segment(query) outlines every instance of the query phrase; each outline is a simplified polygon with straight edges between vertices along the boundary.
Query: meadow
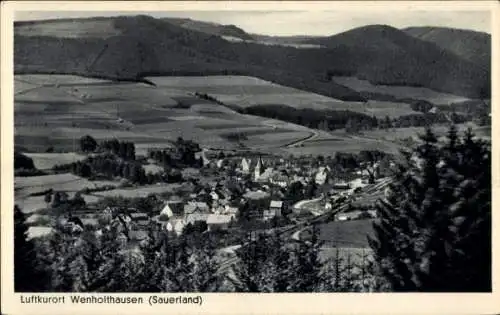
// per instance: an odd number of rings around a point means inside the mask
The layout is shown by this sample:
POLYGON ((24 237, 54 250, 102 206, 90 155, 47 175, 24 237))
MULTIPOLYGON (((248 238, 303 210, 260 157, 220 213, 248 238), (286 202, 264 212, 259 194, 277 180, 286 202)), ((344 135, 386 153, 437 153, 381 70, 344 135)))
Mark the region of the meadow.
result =
POLYGON ((94 188, 109 185, 118 185, 121 183, 114 181, 106 181, 102 180, 94 181, 90 181, 84 178, 68 173, 61 173, 63 174, 45 175, 41 176, 19 177, 14 177, 14 183, 16 198, 23 199, 34 193, 40 193, 52 188, 55 191, 62 191, 72 193, 79 191, 86 188, 94 188))
POLYGON ((364 248, 369 247, 367 236, 373 236, 373 228, 372 226, 373 220, 369 219, 364 220, 342 221, 333 221, 319 226, 320 232, 319 238, 326 243, 325 246, 335 247, 336 246, 341 247, 364 248))
POLYGON ((71 152, 72 153, 26 153, 25 155, 29 157, 33 160, 35 168, 42 170, 48 170, 52 169, 55 165, 59 165, 66 164, 78 161, 85 159, 85 155, 75 153, 71 152))
POLYGON ((182 186, 179 184, 160 184, 162 185, 146 186, 135 188, 129 188, 117 189, 93 193, 92 195, 99 197, 117 197, 121 196, 129 198, 143 197, 147 197, 148 195, 153 194, 171 193, 182 186))
MULTIPOLYGON (((330 133, 312 130, 306 127, 271 119, 237 113, 233 109, 195 96, 196 92, 206 93, 233 106, 242 107, 258 104, 285 104, 289 106, 341 110, 346 109, 380 117, 393 117, 415 113, 406 103, 384 102, 371 100, 367 102, 347 102, 283 86, 256 78, 243 76, 167 77, 149 77, 157 86, 128 82, 116 82, 65 75, 15 75, 15 89, 20 92, 15 97, 15 146, 25 152, 42 153, 52 148, 55 152, 73 152, 78 145, 78 139, 87 133, 98 140, 113 138, 135 142, 138 153, 145 155, 149 148, 167 147, 179 137, 193 140, 206 148, 227 150, 248 149, 266 150, 270 152, 301 155, 331 155, 337 152, 355 152, 366 149, 378 149, 397 153, 401 147, 397 142, 402 138, 413 136, 424 128, 401 128, 397 130, 375 130, 353 136, 339 130, 330 133), (239 142, 227 136, 236 133, 242 136, 239 142), (296 142, 294 146, 287 145, 296 142)), ((428 96, 445 98, 445 94, 419 89, 409 88, 413 96, 419 93, 419 98, 428 96)), ((40 159, 38 163, 50 165, 40 159)))
POLYGON ((87 134, 99 140, 114 138, 135 142, 142 154, 150 147, 168 146, 169 142, 181 137, 198 142, 206 147, 231 150, 239 148, 240 144, 227 140, 226 135, 236 132, 243 134, 250 138, 244 145, 251 149, 260 147, 262 141, 264 146, 279 146, 307 136, 304 132, 307 128, 254 116, 240 114, 231 109, 206 100, 202 100, 193 95, 199 86, 215 87, 222 86, 239 90, 246 84, 252 89, 273 90, 285 93, 289 88, 273 85, 258 79, 246 77, 189 77, 153 78, 158 88, 140 83, 120 83, 84 78, 73 76, 53 75, 21 75, 15 77, 21 93, 15 96, 15 145, 24 151, 41 153, 51 148, 58 152, 72 152, 78 144, 77 140, 83 135, 87 134), (266 134, 270 134, 270 140, 266 139, 266 134))
POLYGON ((456 102, 461 102, 467 100, 467 98, 451 94, 434 91, 428 88, 404 86, 375 85, 366 80, 362 80, 354 77, 347 77, 335 76, 331 79, 337 83, 345 86, 359 92, 370 92, 391 95, 398 98, 408 98, 425 100, 438 105, 445 105, 456 102))

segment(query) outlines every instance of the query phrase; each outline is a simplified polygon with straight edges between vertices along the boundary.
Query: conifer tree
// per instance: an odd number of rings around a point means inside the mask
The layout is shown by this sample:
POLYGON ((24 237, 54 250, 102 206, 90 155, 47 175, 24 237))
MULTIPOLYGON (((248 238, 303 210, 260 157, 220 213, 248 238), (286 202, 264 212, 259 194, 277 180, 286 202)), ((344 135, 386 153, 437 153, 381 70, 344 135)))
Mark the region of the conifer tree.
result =
POLYGON ((412 152, 405 153, 405 163, 398 166, 391 189, 392 193, 386 200, 381 200, 378 208, 380 220, 374 224, 375 237, 370 240, 379 272, 387 279, 394 291, 424 291, 429 292, 474 291, 491 290, 491 241, 491 203, 490 152, 487 144, 475 139, 471 132, 466 133, 462 141, 456 136, 456 130, 452 127, 447 136, 447 143, 441 147, 437 145, 437 139, 429 128, 420 138, 422 143, 412 152))
POLYGON ((273 281, 274 279, 273 271, 271 267, 270 256, 268 251, 269 247, 268 237, 261 235, 257 236, 255 240, 248 234, 246 245, 241 248, 237 253, 238 262, 232 272, 235 274, 228 276, 228 279, 234 287, 236 292, 272 292, 274 287, 273 281))
POLYGON ((313 292, 317 291, 322 287, 325 280, 322 272, 323 264, 320 258, 320 254, 322 243, 319 239, 319 230, 317 226, 313 224, 312 229, 311 241, 302 241, 294 251, 294 258, 293 271, 296 276, 294 278, 290 289, 295 292, 313 292))
POLYGON ((28 240, 28 229, 25 217, 17 205, 14 208, 14 290, 17 292, 37 292, 43 290, 42 274, 40 268, 34 244, 31 240, 28 240))

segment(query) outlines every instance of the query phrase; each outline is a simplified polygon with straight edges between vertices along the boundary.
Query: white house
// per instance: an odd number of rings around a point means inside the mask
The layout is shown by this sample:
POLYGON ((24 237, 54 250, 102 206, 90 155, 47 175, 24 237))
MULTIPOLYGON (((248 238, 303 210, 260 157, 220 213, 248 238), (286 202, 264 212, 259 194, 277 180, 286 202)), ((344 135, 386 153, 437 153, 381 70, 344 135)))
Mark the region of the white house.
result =
POLYGON ((282 201, 278 201, 274 200, 270 202, 270 204, 269 209, 265 209, 263 212, 263 218, 264 220, 268 220, 274 217, 280 217, 282 214, 283 203, 282 201))
POLYGON ((246 174, 250 173, 250 161, 245 158, 243 158, 241 162, 241 168, 242 172, 246 174))
POLYGON ((271 176, 270 182, 279 186, 283 188, 285 188, 288 186, 289 180, 288 176, 282 175, 283 174, 278 174, 272 177, 271 176))
POLYGON ((163 208, 160 213, 160 217, 164 218, 168 218, 169 219, 173 217, 174 215, 174 214, 168 203, 163 207, 163 208))
POLYGON ((186 224, 186 225, 190 223, 193 224, 198 221, 205 221, 206 223, 208 216, 211 214, 205 213, 194 213, 190 214, 187 214, 184 220, 184 224, 186 224))
POLYGON ((184 214, 201 213, 209 213, 210 211, 210 209, 207 203, 203 202, 189 201, 184 207, 184 214))
POLYGON ((178 235, 182 234, 182 232, 186 224, 185 224, 183 219, 176 219, 166 223, 166 230, 170 232, 173 232, 178 235))
POLYGON ((228 205, 226 205, 224 210, 223 213, 224 214, 232 216, 234 218, 238 215, 239 211, 240 210, 236 207, 232 207, 228 205))
POLYGON ((209 231, 220 230, 224 230, 228 228, 231 221, 232 221, 232 217, 228 215, 214 214, 209 214, 206 221, 208 228, 209 231))
POLYGON ((222 168, 223 164, 224 164, 224 160, 223 159, 219 159, 216 164, 217 166, 217 168, 222 168))
POLYGON ((318 171, 315 176, 315 183, 319 185, 322 185, 326 183, 328 179, 329 173, 328 169, 325 167, 320 167, 318 170, 318 171))

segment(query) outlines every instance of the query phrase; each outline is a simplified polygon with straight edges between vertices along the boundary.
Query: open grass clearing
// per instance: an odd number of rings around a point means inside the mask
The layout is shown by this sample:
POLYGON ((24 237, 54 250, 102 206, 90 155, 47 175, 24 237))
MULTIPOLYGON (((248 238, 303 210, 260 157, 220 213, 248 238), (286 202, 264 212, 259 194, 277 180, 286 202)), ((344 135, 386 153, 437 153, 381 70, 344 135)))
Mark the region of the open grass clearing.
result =
POLYGON ((30 194, 42 192, 51 189, 55 191, 76 192, 86 188, 94 188, 109 185, 118 185, 120 182, 112 181, 106 181, 102 180, 96 181, 91 181, 69 173, 64 173, 62 174, 46 175, 42 176, 20 177, 15 177, 14 182, 16 193, 16 199, 28 196, 30 194))
POLYGON ((319 143, 310 143, 306 142, 299 146, 283 149, 284 151, 297 156, 306 155, 319 156, 317 155, 330 156, 334 156, 337 152, 348 153, 357 153, 363 150, 379 150, 390 153, 398 153, 400 148, 398 144, 385 141, 375 141, 363 139, 351 139, 347 138, 343 140, 335 139, 331 141, 324 140, 319 143))
POLYGON ((33 159, 34 164, 37 169, 45 170, 52 169, 56 165, 61 165, 83 160, 86 156, 81 154, 73 153, 26 153, 25 155, 33 159))
POLYGON ((444 105, 455 102, 459 102, 467 100, 467 98, 446 93, 439 92, 426 88, 417 87, 399 86, 375 85, 366 80, 361 80, 355 77, 338 77, 336 76, 331 79, 337 83, 348 87, 356 91, 360 91, 371 92, 390 95, 400 98, 406 98, 426 100, 435 104, 444 105))
POLYGON ((162 173, 164 169, 160 166, 155 164, 146 164, 148 165, 143 165, 143 169, 144 169, 146 173, 150 173, 155 174, 162 173))
POLYGON ((364 220, 340 221, 333 221, 319 226, 320 232, 319 238, 326 243, 325 246, 336 247, 334 246, 343 247, 365 248, 369 246, 367 239, 368 236, 373 236, 373 219, 366 219, 364 220))
POLYGON ((164 185, 145 186, 137 188, 128 188, 118 189, 100 192, 93 193, 93 195, 100 197, 116 197, 121 196, 129 198, 142 197, 146 197, 151 194, 171 193, 181 186, 180 184, 168 184, 164 185))
POLYGON ((118 35, 122 32, 115 28, 113 20, 108 19, 106 20, 95 20, 90 23, 87 21, 80 21, 76 20, 68 21, 52 21, 45 23, 40 23, 35 26, 28 24, 16 26, 15 33, 24 36, 47 36, 63 38, 105 38, 118 35))
MULTIPOLYGON (((23 198, 15 198, 15 204, 18 205, 22 212, 28 214, 36 213, 39 210, 47 208, 51 204, 46 204, 44 196, 31 196, 23 198)), ((92 195, 82 194, 82 198, 84 199, 87 204, 93 203, 97 203, 101 198, 92 195)), ((67 195, 70 199, 74 197, 74 192, 67 195)))
POLYGON ((277 85, 258 78, 246 76, 240 76, 228 75, 226 76, 196 76, 156 77, 147 77, 147 79, 162 87, 187 87, 210 86, 260 86, 277 85))

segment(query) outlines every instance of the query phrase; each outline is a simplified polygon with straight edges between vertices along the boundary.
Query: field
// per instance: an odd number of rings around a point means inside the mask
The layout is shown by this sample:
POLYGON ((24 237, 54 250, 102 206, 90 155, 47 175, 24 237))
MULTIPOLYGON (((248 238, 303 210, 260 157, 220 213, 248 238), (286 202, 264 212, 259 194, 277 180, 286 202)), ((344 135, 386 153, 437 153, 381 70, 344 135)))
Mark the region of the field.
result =
POLYGON ((239 76, 208 76, 206 77, 150 77, 149 79, 159 86, 180 90, 193 93, 197 92, 209 94, 224 103, 244 107, 266 104, 282 104, 297 108, 330 109, 344 109, 357 107, 360 103, 354 102, 347 102, 292 88, 287 87, 253 77, 239 76))
MULTIPOLYGON (((63 75, 16 75, 15 118, 15 145, 23 151, 39 153, 52 149, 56 152, 73 152, 78 147, 78 138, 87 134, 99 140, 114 138, 135 142, 138 154, 146 155, 148 148, 170 147, 172 141, 180 137, 198 142, 202 147, 226 150, 251 149, 280 154, 309 155, 331 155, 337 152, 355 152, 365 149, 379 149, 394 153, 399 151, 401 144, 394 143, 424 129, 420 128, 401 128, 395 131, 374 130, 361 135, 347 135, 342 129, 331 133, 315 131, 305 127, 276 120, 249 115, 242 115, 227 107, 197 98, 194 92, 203 92, 242 107, 257 104, 284 104, 289 106, 328 109, 347 109, 381 117, 389 116, 393 117, 413 113, 408 104, 378 101, 358 102, 346 102, 282 86, 256 78, 240 76, 174 77, 149 77, 158 87, 137 83, 121 83, 63 75), (242 136, 239 141, 227 137, 236 133, 242 136)), ((43 168, 50 168, 52 161, 40 156, 34 159, 43 168)), ((416 89, 424 95, 444 98, 443 93, 429 92, 424 89, 416 89)), ((55 160, 65 161, 73 159, 71 155, 60 155, 55 160)), ((488 136, 488 129, 482 132, 488 136)))
POLYGON ((123 196, 129 198, 142 197, 146 197, 150 194, 171 193, 182 186, 178 184, 167 184, 169 185, 164 185, 146 186, 138 188, 131 188, 117 189, 93 193, 94 196, 101 197, 114 197, 123 196))
POLYGON ((357 153, 363 150, 379 150, 391 153, 398 153, 401 146, 393 142, 366 138, 360 136, 356 137, 340 132, 333 133, 334 137, 330 139, 307 140, 300 145, 288 147, 282 150, 290 154, 297 156, 305 156, 309 155, 316 156, 320 155, 327 156, 333 156, 336 152, 357 153))
POLYGON ((339 84, 346 86, 356 91, 371 92, 395 96, 398 98, 406 98, 426 100, 438 105, 446 105, 451 103, 465 101, 467 98, 446 93, 438 92, 427 88, 400 86, 374 85, 368 81, 359 79, 354 77, 333 77, 332 80, 339 84))
MULTIPOLYGON (((33 213, 39 210, 47 207, 47 204, 44 199, 44 196, 29 196, 31 197, 20 198, 16 198, 15 202, 20 208, 22 212, 28 214, 33 213)), ((87 204, 93 203, 97 203, 101 198, 91 195, 81 194, 82 198, 84 199, 87 204)), ((74 192, 68 194, 69 199, 70 198, 74 197, 74 192)))
POLYGON ((15 98, 15 146, 27 152, 43 152, 52 147, 55 152, 72 152, 78 145, 78 139, 86 133, 99 140, 113 138, 136 142, 139 154, 145 154, 149 147, 168 147, 170 142, 180 137, 193 140, 208 148, 231 149, 239 148, 242 144, 251 148, 279 146, 307 137, 311 132, 307 128, 272 120, 264 120, 260 117, 239 114, 232 110, 209 101, 199 99, 192 94, 199 86, 216 87, 223 83, 236 91, 244 90, 245 83, 251 89, 274 89, 284 93, 291 89, 272 85, 257 79, 244 77, 170 78, 153 78, 158 82, 158 87, 137 83, 120 83, 61 75, 20 75, 15 77, 17 94, 15 98), (228 140, 225 136, 235 132, 243 134, 248 137, 248 141, 240 143, 228 140))
POLYGON ((34 164, 37 169, 46 170, 52 169, 54 165, 59 165, 66 164, 78 161, 85 159, 84 155, 73 153, 27 153, 25 154, 33 160, 34 164))
POLYGON ((108 185, 118 185, 118 182, 110 181, 91 181, 69 173, 62 174, 38 176, 24 177, 15 177, 14 182, 15 185, 16 199, 26 197, 30 194, 41 192, 52 188, 55 191, 76 192, 85 188, 93 188, 108 185))
POLYGON ((325 246, 328 245, 332 247, 337 246, 342 247, 365 248, 369 246, 367 239, 367 236, 373 236, 373 231, 372 224, 373 220, 355 220, 351 221, 333 221, 319 226, 320 230, 320 234, 319 238, 326 243, 325 246))
POLYGON ((115 29, 112 20, 109 19, 105 20, 95 20, 91 23, 76 20, 68 22, 69 21, 53 21, 49 23, 44 23, 38 24, 34 27, 30 24, 26 24, 18 26, 17 25, 15 30, 17 34, 25 36, 48 36, 70 38, 78 38, 93 37, 104 38, 121 34, 119 30, 115 29))

